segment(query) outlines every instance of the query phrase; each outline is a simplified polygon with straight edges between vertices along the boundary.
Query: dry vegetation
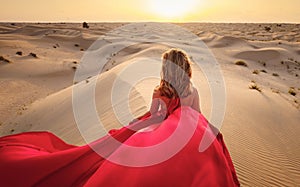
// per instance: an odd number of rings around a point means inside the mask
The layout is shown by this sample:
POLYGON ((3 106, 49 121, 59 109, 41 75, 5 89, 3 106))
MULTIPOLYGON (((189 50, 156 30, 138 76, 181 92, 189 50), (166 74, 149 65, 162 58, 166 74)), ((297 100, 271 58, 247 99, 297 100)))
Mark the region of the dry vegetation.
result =
POLYGON ((245 61, 241 60, 237 60, 235 63, 235 65, 244 66, 244 67, 248 67, 247 63, 245 61))

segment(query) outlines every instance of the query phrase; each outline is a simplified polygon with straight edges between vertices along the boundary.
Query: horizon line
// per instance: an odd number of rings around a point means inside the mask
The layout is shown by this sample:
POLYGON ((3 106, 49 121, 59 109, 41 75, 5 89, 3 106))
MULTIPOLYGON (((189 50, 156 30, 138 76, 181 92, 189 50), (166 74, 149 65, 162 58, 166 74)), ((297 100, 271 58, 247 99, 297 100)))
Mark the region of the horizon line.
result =
POLYGON ((81 23, 85 22, 90 23, 138 23, 149 23, 153 22, 160 23, 209 23, 220 24, 224 23, 241 24, 245 23, 254 24, 274 24, 278 23, 283 24, 300 24, 300 22, 283 22, 279 21, 277 22, 273 21, 267 22, 263 21, 259 22, 260 21, 255 22, 249 21, 242 22, 238 21, 198 21, 151 21, 147 20, 143 21, 7 21, 1 21, 0 19, 0 23, 38 23, 42 24, 47 23, 57 23, 61 24, 66 23, 81 23))

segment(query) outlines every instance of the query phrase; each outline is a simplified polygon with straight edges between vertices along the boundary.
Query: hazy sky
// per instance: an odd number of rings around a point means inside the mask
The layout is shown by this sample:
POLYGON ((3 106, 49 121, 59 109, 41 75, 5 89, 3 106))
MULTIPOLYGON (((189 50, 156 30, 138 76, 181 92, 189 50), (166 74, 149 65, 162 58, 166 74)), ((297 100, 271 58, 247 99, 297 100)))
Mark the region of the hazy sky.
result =
POLYGON ((186 22, 190 21, 209 22, 295 22, 300 23, 300 0, 103 0, 27 0, 0 0, 1 9, 0 14, 0 21, 80 21, 161 21, 181 21, 186 22))

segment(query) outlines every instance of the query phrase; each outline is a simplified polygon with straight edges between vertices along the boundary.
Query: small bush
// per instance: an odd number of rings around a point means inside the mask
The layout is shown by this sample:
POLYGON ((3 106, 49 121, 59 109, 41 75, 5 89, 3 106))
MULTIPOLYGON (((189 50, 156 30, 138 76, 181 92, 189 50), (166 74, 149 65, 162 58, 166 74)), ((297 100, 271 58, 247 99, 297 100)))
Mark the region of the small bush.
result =
POLYGON ((276 77, 278 77, 280 75, 276 73, 271 74, 276 77))
POLYGON ((261 72, 259 70, 255 70, 254 69, 253 74, 259 74, 261 72))
POLYGON ((60 47, 59 44, 55 44, 54 46, 53 44, 53 48, 59 48, 60 47))
POLYGON ((34 53, 30 53, 29 56, 31 56, 35 58, 38 58, 36 54, 34 53))
POLYGON ((265 30, 265 31, 270 32, 271 31, 271 27, 267 27, 266 25, 265 30))
POLYGON ((239 60, 235 62, 235 65, 244 66, 244 67, 248 67, 247 63, 241 60, 239 60))
POLYGON ((249 89, 253 89, 258 91, 261 92, 262 91, 260 87, 258 87, 256 83, 252 82, 252 83, 249 87, 249 89))
POLYGON ((89 26, 87 22, 83 22, 82 26, 84 27, 82 28, 87 28, 88 30, 89 26))
POLYGON ((11 61, 7 59, 2 56, 0 56, 0 61, 6 62, 7 63, 11 63, 11 61))
POLYGON ((20 56, 22 56, 23 52, 22 54, 22 51, 17 51, 16 54, 20 56))
POLYGON ((266 73, 268 72, 265 70, 261 70, 261 72, 266 73))
POLYGON ((262 61, 259 60, 258 63, 262 64, 265 68, 266 66, 266 62, 262 61))
POLYGON ((293 96, 296 96, 296 92, 294 88, 290 88, 288 92, 290 94, 293 96))

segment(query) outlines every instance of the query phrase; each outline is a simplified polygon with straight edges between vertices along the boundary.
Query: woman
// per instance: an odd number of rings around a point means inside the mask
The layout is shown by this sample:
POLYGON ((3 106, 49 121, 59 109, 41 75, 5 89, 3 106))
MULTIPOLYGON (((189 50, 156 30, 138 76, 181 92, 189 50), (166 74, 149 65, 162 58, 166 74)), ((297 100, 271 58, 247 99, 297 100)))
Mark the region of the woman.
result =
POLYGON ((230 157, 221 135, 217 130, 210 125, 200 112, 198 91, 192 85, 190 80, 192 74, 190 60, 184 51, 177 49, 171 49, 163 54, 161 77, 160 85, 154 89, 152 103, 149 112, 130 123, 129 125, 118 130, 111 130, 110 134, 88 145, 78 147, 67 144, 51 133, 45 132, 30 132, 0 138, 0 186, 150 186, 180 186, 184 187, 191 186, 240 186, 230 157), (199 144, 206 130, 216 137, 210 146, 203 152, 198 151, 199 144), (138 149, 132 149, 128 146, 136 147, 138 149), (116 144, 116 140, 120 143, 116 144))

